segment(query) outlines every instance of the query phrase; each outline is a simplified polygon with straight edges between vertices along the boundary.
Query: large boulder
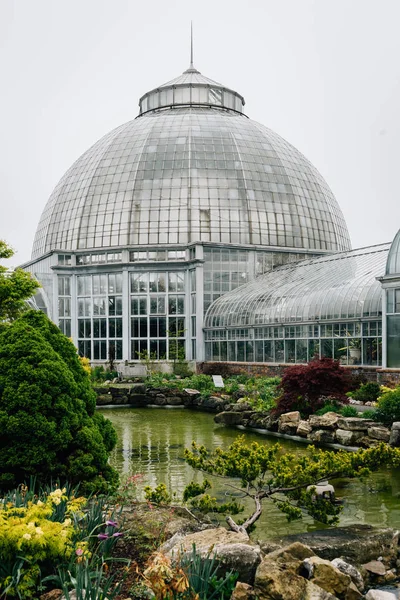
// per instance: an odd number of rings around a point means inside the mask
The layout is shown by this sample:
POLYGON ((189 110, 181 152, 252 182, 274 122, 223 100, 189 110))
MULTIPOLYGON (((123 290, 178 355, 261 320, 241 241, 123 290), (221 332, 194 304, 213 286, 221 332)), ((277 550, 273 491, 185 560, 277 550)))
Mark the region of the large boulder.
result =
POLYGON ((372 589, 370 590, 369 590, 365 597, 365 600, 398 600, 399 597, 398 594, 391 591, 388 591, 372 589))
POLYGON ((338 420, 341 416, 334 412, 328 412, 323 415, 319 416, 320 415, 311 415, 309 418, 309 423, 313 429, 335 429, 337 426, 338 420))
POLYGON ((307 436, 312 430, 312 428, 309 422, 309 421, 304 420, 300 420, 296 431, 296 435, 303 437, 307 437, 307 436))
POLYGON ((308 577, 317 585, 332 594, 340 598, 344 598, 346 592, 350 586, 351 582, 350 576, 342 572, 338 569, 330 562, 317 556, 313 556, 305 559, 303 564, 308 573, 308 577))
POLYGON ((366 419, 359 417, 339 417, 337 424, 338 428, 341 429, 353 431, 367 431, 371 427, 376 425, 376 423, 370 419, 366 419))
POLYGON ((257 569, 254 586, 256 597, 260 600, 334 600, 337 598, 303 577, 286 568, 278 564, 273 560, 268 560, 266 556, 257 569))
POLYGON ((389 442, 390 445, 396 447, 400 447, 400 422, 394 422, 392 426, 391 431, 389 442))
POLYGON ((197 554, 201 556, 206 557, 215 555, 221 573, 231 570, 238 572, 239 576, 239 581, 250 584, 253 583, 257 567, 261 560, 261 550, 259 546, 251 543, 246 534, 229 531, 222 527, 214 529, 209 529, 184 536, 183 538, 176 538, 176 543, 167 547, 162 547, 161 550, 172 556, 187 554, 191 553, 195 544, 197 554))
POLYGON ((216 415, 214 418, 215 423, 220 424, 227 426, 234 426, 238 425, 243 424, 243 421, 248 419, 253 412, 247 412, 245 411, 241 412, 225 411, 216 415))
POLYGON ((336 436, 337 442, 345 446, 357 445, 357 442, 363 437, 364 433, 363 431, 353 431, 342 429, 336 429, 336 436))
POLYGON ((293 411, 280 415, 278 423, 278 430, 280 433, 291 434, 295 434, 301 418, 299 411, 293 411))
POLYGON ((299 541, 309 547, 319 556, 328 560, 332 560, 340 556, 346 561, 357 566, 381 556, 395 556, 397 552, 398 540, 397 532, 389 528, 375 528, 369 525, 360 524, 346 527, 340 527, 287 536, 282 541, 287 544, 299 541))
POLYGON ((386 427, 377 425, 377 426, 370 427, 367 431, 370 438, 375 439, 380 441, 389 442, 391 431, 387 428, 386 427))
POLYGON ((335 433, 333 430, 323 429, 318 430, 313 430, 308 434, 307 438, 313 442, 322 443, 334 443, 336 439, 335 433))
POLYGON ((364 591, 364 581, 362 576, 359 570, 355 567, 349 563, 340 558, 336 558, 331 561, 333 565, 343 573, 349 576, 360 592, 364 591))

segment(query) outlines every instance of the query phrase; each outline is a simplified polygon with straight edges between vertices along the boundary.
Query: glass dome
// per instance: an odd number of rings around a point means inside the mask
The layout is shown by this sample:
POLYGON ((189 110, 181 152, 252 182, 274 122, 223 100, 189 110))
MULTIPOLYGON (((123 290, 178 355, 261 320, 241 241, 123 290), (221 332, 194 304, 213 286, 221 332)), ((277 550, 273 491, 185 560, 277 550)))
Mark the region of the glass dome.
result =
POLYGON ((205 317, 205 328, 244 327, 278 323, 283 324, 328 321, 339 321, 349 319, 361 319, 380 315, 382 311, 381 286, 377 279, 384 272, 390 244, 376 246, 303 261, 296 264, 279 267, 247 284, 217 299, 209 308, 205 317))
POLYGON ((386 275, 396 275, 400 274, 400 229, 394 239, 391 245, 388 257, 386 268, 386 275))
POLYGON ((139 245, 171 245, 203 242, 280 247, 324 251, 342 251, 350 248, 349 236, 342 213, 328 185, 309 161, 297 150, 273 131, 249 119, 241 113, 244 101, 239 94, 203 76, 193 67, 179 77, 140 98, 140 116, 108 133, 76 161, 57 185, 42 214, 34 242, 32 258, 36 259, 53 250, 70 250, 139 245))

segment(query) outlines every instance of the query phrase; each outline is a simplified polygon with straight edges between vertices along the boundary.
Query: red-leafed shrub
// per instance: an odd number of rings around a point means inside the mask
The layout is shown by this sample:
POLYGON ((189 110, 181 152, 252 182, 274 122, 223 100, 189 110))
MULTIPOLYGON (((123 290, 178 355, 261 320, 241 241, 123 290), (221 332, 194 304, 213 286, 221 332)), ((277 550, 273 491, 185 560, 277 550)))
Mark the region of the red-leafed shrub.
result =
POLYGON ((297 410, 304 416, 308 416, 323 406, 326 397, 335 397, 339 402, 347 403, 348 399, 345 394, 351 387, 351 381, 349 373, 335 360, 328 358, 314 359, 308 364, 294 365, 286 369, 279 387, 281 395, 278 399, 276 412, 280 414, 297 410))

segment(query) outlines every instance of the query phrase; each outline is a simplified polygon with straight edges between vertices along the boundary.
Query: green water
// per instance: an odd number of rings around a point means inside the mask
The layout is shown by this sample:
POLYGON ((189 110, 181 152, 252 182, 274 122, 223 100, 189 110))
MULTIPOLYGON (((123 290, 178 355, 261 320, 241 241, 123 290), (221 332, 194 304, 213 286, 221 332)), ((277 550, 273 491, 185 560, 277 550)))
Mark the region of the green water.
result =
MULTIPOLYGON (((118 433, 118 444, 111 457, 111 462, 121 475, 144 474, 139 492, 147 485, 154 486, 158 483, 165 483, 168 489, 179 496, 188 482, 192 480, 201 482, 203 477, 184 462, 183 453, 185 447, 190 447, 192 440, 211 448, 228 447, 241 432, 235 429, 226 428, 215 424, 212 415, 190 411, 181 408, 167 409, 146 408, 140 409, 120 408, 116 409, 102 409, 102 413, 112 421, 118 433)), ((340 520, 340 525, 358 524, 363 523, 379 526, 400 528, 400 470, 390 472, 385 470, 372 475, 365 484, 358 481, 333 481, 338 496, 345 499, 344 508, 340 520)), ((261 518, 257 525, 257 536, 264 539, 319 529, 324 527, 307 516, 299 521, 288 523, 285 516, 266 500, 261 518)), ((246 431, 245 436, 248 441, 254 440, 269 445, 277 442, 276 438, 246 431)), ((284 440, 278 440, 283 448, 298 453, 305 453, 306 445, 284 440)), ((213 483, 212 494, 222 500, 226 490, 220 479, 208 477, 213 483)))

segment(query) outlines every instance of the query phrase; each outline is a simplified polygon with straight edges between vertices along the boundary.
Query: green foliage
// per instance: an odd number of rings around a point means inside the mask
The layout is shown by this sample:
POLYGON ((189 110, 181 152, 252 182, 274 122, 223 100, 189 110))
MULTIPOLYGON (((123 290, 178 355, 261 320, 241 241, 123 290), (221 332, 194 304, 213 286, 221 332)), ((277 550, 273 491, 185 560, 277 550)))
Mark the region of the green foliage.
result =
POLYGON ((381 392, 381 387, 378 383, 374 382, 368 382, 361 385, 356 391, 348 392, 347 395, 355 400, 363 402, 376 402, 381 392))
POLYGON ((273 378, 255 378, 247 382, 245 388, 246 396, 243 397, 243 400, 250 404, 255 411, 268 412, 275 408, 278 395, 278 387, 281 381, 280 377, 275 377, 273 378))
POLYGON ((96 366, 91 369, 90 378, 93 383, 99 382, 103 382, 107 380, 111 380, 119 376, 117 371, 105 370, 103 366, 96 366))
MULTIPOLYGON (((105 497, 87 499, 83 497, 77 497, 69 485, 63 487, 49 488, 36 494, 33 489, 22 486, 6 495, 0 500, 0 555, 2 559, 0 566, 0 597, 13 598, 17 597, 22 600, 39 597, 38 590, 44 590, 49 583, 55 583, 64 590, 74 588, 79 594, 81 589, 92 590, 91 583, 95 582, 99 589, 107 584, 102 572, 102 565, 110 559, 111 553, 122 533, 119 529, 117 520, 121 515, 110 509, 109 499, 105 497), (92 580, 83 586, 82 580, 83 576, 92 580)), ((103 597, 87 595, 88 598, 103 597)))
MULTIPOLYGON (((247 445, 243 436, 239 436, 227 450, 218 448, 211 452, 193 442, 191 450, 185 448, 185 460, 191 466, 204 472, 221 476, 240 479, 240 489, 255 502, 255 511, 243 524, 243 528, 247 529, 254 524, 261 514, 263 500, 268 499, 273 500, 278 508, 284 512, 289 519, 297 518, 306 512, 323 523, 332 524, 337 522, 341 507, 324 499, 315 499, 312 490, 307 491, 307 487, 312 486, 322 480, 340 477, 357 478, 364 477, 381 466, 396 467, 400 466, 400 449, 390 447, 383 443, 373 448, 352 453, 345 451, 338 452, 319 450, 311 446, 306 456, 299 456, 292 453, 283 453, 279 445, 267 446, 254 442, 247 445)), ((238 526, 228 517, 228 522, 233 530, 238 530, 238 526)))
POLYGON ((112 425, 99 414, 94 415, 96 399, 88 376, 80 362, 74 346, 42 312, 30 311, 0 331, 0 426, 2 434, 0 440, 0 489, 7 490, 34 476, 43 484, 59 479, 69 480, 72 485, 81 484, 82 493, 105 492, 116 487, 118 482, 118 474, 108 463, 109 452, 115 444, 116 438, 112 425))
POLYGON ((104 570, 103 566, 93 568, 87 559, 84 563, 78 564, 73 575, 70 572, 60 571, 59 579, 65 600, 113 600, 120 594, 123 583, 123 578, 117 583, 114 576, 110 576, 104 570))
POLYGON ((32 598, 41 576, 45 574, 50 565, 55 565, 69 558, 73 552, 74 528, 73 523, 74 515, 81 510, 86 499, 73 499, 69 501, 65 495, 65 489, 58 488, 50 493, 45 500, 28 500, 25 506, 19 507, 8 501, 1 504, 0 513, 0 555, 2 559, 0 573, 0 593, 7 597, 32 598), (65 502, 65 519, 61 520, 55 519, 60 502, 65 502))
POLYGON ((180 566, 187 575, 191 592, 195 592, 192 596, 198 595, 199 600, 229 600, 233 592, 238 576, 237 572, 231 571, 226 572, 223 577, 219 577, 219 564, 216 560, 216 556, 209 554, 205 557, 197 553, 195 543, 190 554, 184 554, 180 560, 180 566))
POLYGON ((400 387, 387 391, 380 396, 378 400, 378 405, 373 418, 378 421, 383 423, 386 425, 391 425, 393 422, 400 421, 400 387))
POLYGON ((376 411, 374 410, 366 410, 358 414, 362 418, 375 420, 376 418, 376 411))
POLYGON ((229 512, 231 514, 238 514, 244 511, 244 507, 236 501, 231 501, 223 503, 222 504, 217 502, 216 498, 212 497, 208 494, 204 494, 198 498, 194 498, 191 502, 191 506, 202 514, 215 513, 225 514, 229 512))
MULTIPOLYGON (((26 301, 35 294, 36 290, 40 287, 39 283, 35 280, 31 274, 20 269, 9 271, 7 267, 0 265, 0 322, 5 321, 12 321, 19 317, 28 308, 26 301)), ((6 259, 10 258, 14 255, 14 251, 2 240, 0 240, 0 259, 6 259)))
POLYGON ((151 486, 145 486, 144 491, 146 500, 157 505, 168 504, 171 502, 171 495, 169 494, 165 484, 161 483, 154 488, 149 487, 151 486))
POLYGON ((344 406, 344 407, 340 409, 339 413, 344 417, 358 417, 359 415, 359 413, 357 409, 353 406, 344 406))
POLYGON ((207 489, 211 489, 211 483, 206 479, 204 479, 202 485, 192 481, 185 488, 183 494, 183 501, 186 502, 190 499, 195 498, 195 497, 205 493, 207 489))

